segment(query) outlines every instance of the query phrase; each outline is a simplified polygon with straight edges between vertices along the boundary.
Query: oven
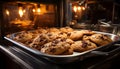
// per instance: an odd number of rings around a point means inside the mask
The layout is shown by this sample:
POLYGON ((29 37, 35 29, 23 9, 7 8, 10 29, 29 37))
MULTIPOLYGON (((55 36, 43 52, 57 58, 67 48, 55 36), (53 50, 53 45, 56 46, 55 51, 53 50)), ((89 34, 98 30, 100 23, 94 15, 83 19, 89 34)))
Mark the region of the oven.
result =
MULTIPOLYGON (((119 31, 119 24, 114 23, 115 21, 119 20, 119 16, 118 12, 120 8, 119 8, 118 4, 117 4, 112 1, 104 1, 84 0, 79 0, 81 1, 75 0, 45 0, 35 1, 37 0, 31 1, 26 0, 24 1, 14 1, 8 0, 10 1, 2 1, 0 12, 1 13, 0 18, 0 48, 2 56, 1 57, 1 61, 5 64, 0 68, 25 69, 75 69, 110 69, 119 67, 120 48, 119 31), (28 33, 35 33, 31 35, 33 35, 37 33, 33 31, 35 31, 39 29, 39 31, 42 35, 41 31, 48 29, 52 29, 52 31, 56 31, 56 29, 67 28, 65 27, 72 29, 70 28, 77 30, 92 30, 99 34, 101 34, 109 36, 109 37, 114 41, 102 47, 100 47, 80 53, 79 53, 72 55, 62 55, 63 56, 59 55, 58 56, 54 55, 45 54, 36 49, 27 47, 28 46, 23 43, 23 44, 18 41, 14 40, 14 36, 15 38, 19 33, 23 33, 25 36, 24 31, 28 33), (110 24, 106 22, 110 20, 115 24, 111 24, 106 30, 106 25, 110 24), (112 7, 114 8, 108 8, 109 7, 104 4, 108 4, 112 7), (105 24, 105 29, 103 28, 100 27, 104 27, 105 24), (99 15, 101 14, 99 13, 105 13, 103 14, 99 15), (109 12, 109 11, 113 11, 114 12, 109 12), (117 16, 117 20, 115 20, 117 16)), ((65 33, 69 32, 69 30, 66 31, 68 32, 64 31, 65 33)), ((25 41, 28 44, 32 42, 29 42, 25 41)), ((44 34, 43 35, 43 36, 47 34, 48 32, 44 34)), ((23 38, 22 40, 23 42, 25 40, 23 38)), ((26 35, 25 37, 29 36, 30 35, 26 35)))

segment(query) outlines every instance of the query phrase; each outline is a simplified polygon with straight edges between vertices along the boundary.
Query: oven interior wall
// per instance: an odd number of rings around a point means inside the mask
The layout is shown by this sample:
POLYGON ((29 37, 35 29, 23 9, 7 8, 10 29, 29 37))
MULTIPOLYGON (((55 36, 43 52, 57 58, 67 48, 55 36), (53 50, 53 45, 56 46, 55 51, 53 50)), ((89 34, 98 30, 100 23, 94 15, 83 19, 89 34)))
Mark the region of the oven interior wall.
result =
POLYGON ((65 4, 66 1, 62 0, 41 0, 39 1, 16 1, 2 2, 1 9, 2 7, 1 12, 2 13, 1 20, 2 20, 1 23, 1 30, 2 36, 4 36, 11 33, 18 32, 24 30, 31 30, 42 27, 63 27, 61 26, 65 25, 66 20, 65 17, 66 11, 65 13, 65 8, 66 8, 64 4, 65 4), (19 11, 20 7, 22 7, 22 12, 19 11), (38 11, 38 8, 40 8, 40 11, 38 11), (34 9, 35 11, 32 10, 34 9), (22 13, 22 17, 21 15, 22 13))

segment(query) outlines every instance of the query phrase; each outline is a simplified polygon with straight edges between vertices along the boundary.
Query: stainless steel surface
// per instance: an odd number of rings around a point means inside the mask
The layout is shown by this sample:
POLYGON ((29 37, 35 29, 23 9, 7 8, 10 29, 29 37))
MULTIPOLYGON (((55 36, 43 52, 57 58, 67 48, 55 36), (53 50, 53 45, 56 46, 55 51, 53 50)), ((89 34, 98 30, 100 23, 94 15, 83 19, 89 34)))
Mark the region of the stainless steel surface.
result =
POLYGON ((4 52, 5 54, 6 52, 8 56, 14 61, 22 66, 23 69, 34 69, 24 61, 17 56, 11 52, 9 47, 8 46, 4 46, 0 45, 0 50, 4 52), (15 61, 15 60, 16 60, 17 61, 15 61))
MULTIPOLYGON (((21 68, 16 68, 17 65, 15 64, 11 64, 15 66, 13 67, 12 68, 10 63, 9 65, 11 66, 9 67, 6 65, 4 65, 8 67, 4 69, 50 69, 48 68, 55 69, 61 69, 56 66, 54 65, 56 64, 49 63, 49 62, 44 60, 41 58, 39 58, 39 59, 25 52, 19 48, 18 48, 14 46, 8 46, 0 45, 0 51, 1 51, 7 56, 5 57, 9 57, 5 59, 11 58, 9 59, 17 63, 20 67, 21 68)), ((8 62, 12 63, 13 62, 7 61, 8 62)), ((2 67, 1 69, 3 69, 2 67)))
POLYGON ((109 46, 109 47, 113 45, 111 44, 115 44, 113 43, 119 40, 119 36, 112 34, 108 33, 98 32, 96 30, 96 32, 101 34, 108 35, 113 41, 114 42, 109 45, 101 46, 97 48, 90 50, 80 53, 74 52, 73 55, 49 55, 41 52, 35 49, 31 48, 30 48, 22 43, 16 41, 12 39, 15 35, 16 34, 18 33, 14 33, 10 35, 10 38, 9 38, 5 36, 4 38, 9 41, 17 45, 17 46, 22 48, 34 54, 38 57, 43 57, 43 58, 56 63, 67 63, 76 61, 81 60, 85 59, 84 58, 93 56, 91 53, 90 55, 91 51, 97 50, 101 48, 103 48, 109 46))

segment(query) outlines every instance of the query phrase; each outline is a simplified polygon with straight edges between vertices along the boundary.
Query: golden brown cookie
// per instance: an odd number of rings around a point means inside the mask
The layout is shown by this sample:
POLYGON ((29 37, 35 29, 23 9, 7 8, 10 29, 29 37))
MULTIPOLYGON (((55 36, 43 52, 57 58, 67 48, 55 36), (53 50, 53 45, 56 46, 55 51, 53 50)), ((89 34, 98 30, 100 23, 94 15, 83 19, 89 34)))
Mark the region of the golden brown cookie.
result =
POLYGON ((39 34, 42 33, 47 33, 48 32, 47 29, 42 28, 35 30, 39 32, 39 34))
POLYGON ((96 44, 93 43, 89 41, 76 41, 75 43, 70 46, 72 47, 74 51, 78 52, 82 52, 96 48, 97 48, 96 44))
POLYGON ((58 35, 52 32, 48 32, 50 33, 43 33, 39 34, 36 38, 34 38, 33 42, 29 44, 30 47, 34 47, 35 44, 35 47, 38 46, 40 46, 46 43, 50 42, 54 40, 58 37, 58 35))
POLYGON ((40 49, 42 45, 48 42, 48 40, 46 38, 45 40, 43 36, 41 39, 39 34, 35 39, 34 37, 34 41, 33 39, 32 44, 31 42, 28 46, 32 48, 38 49, 39 48, 40 49))
POLYGON ((69 38, 73 40, 78 40, 82 38, 83 37, 83 33, 80 31, 72 31, 74 32, 69 32, 67 33, 68 37, 69 38))
POLYGON ((62 53, 61 55, 72 55, 73 54, 73 50, 74 49, 70 48, 69 49, 62 53))
POLYGON ((64 33, 75 31, 71 28, 69 27, 63 27, 59 29, 61 30, 60 31, 64 33))
POLYGON ((70 45, 74 43, 74 41, 70 39, 67 38, 65 41, 65 42, 70 44, 70 45))
POLYGON ((83 35, 82 41, 83 39, 83 41, 90 40, 90 36, 87 35, 83 35))
POLYGON ((38 34, 39 33, 28 31, 24 31, 17 33, 13 39, 20 42, 25 44, 28 45, 28 43, 32 42, 32 41, 38 34))
POLYGON ((60 55, 66 51, 70 49, 70 45, 68 43, 62 42, 50 42, 46 44, 43 46, 43 49, 42 47, 40 51, 47 54, 56 55, 60 55))
POLYGON ((67 34, 62 32, 58 32, 58 38, 67 38, 67 34))
POLYGON ((102 46, 110 43, 111 42, 112 42, 111 38, 106 35, 100 34, 94 34, 90 36, 90 40, 95 43, 99 45, 100 46, 102 46))
POLYGON ((90 35, 95 34, 95 32, 90 30, 80 30, 81 33, 85 35, 90 35))
POLYGON ((48 31, 49 32, 60 32, 60 30, 54 27, 53 28, 49 28, 48 31))

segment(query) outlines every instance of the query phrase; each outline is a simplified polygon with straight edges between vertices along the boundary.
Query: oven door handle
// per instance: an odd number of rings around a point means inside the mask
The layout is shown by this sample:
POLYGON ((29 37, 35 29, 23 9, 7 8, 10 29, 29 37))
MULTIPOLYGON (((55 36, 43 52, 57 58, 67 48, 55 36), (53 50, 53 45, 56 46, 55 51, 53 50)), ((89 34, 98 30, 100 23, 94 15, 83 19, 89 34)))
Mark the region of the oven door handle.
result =
POLYGON ((112 46, 110 46, 115 48, 109 51, 105 51, 107 50, 101 51, 103 50, 99 51, 95 50, 90 52, 92 54, 104 56, 107 56, 116 54, 120 52, 120 44, 115 44, 112 46))

